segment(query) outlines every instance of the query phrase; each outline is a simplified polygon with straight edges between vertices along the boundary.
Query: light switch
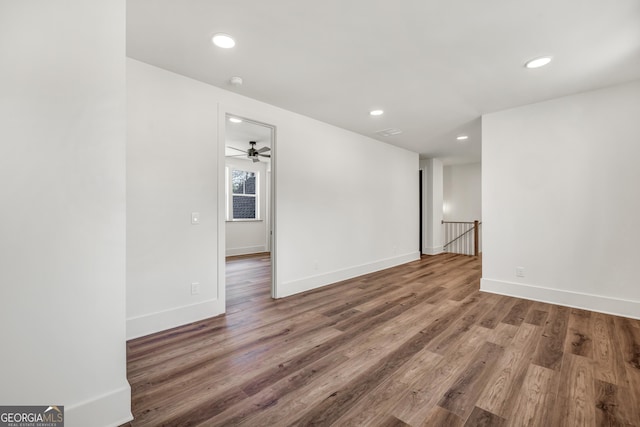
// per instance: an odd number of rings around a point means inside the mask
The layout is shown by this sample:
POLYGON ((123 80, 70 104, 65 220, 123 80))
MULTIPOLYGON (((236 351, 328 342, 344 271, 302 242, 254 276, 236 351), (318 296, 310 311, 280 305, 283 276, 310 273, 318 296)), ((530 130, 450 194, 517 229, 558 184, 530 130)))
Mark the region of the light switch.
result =
POLYGON ((198 225, 200 222, 200 213, 198 212, 192 212, 191 215, 191 223, 194 225, 198 225))

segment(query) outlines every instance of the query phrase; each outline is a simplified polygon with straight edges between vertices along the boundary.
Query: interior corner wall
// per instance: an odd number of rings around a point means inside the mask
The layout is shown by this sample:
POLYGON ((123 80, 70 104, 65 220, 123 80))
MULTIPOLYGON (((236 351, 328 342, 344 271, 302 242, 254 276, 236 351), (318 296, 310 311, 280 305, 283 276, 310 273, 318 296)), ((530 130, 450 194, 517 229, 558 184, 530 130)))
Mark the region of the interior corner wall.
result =
POLYGON ((224 290, 217 261, 222 255, 217 244, 226 238, 214 225, 220 221, 218 201, 224 203, 224 194, 219 194, 220 163, 218 141, 224 139, 224 129, 218 129, 218 123, 229 113, 275 126, 274 161, 275 199, 276 297, 283 297, 356 276, 418 259, 418 154, 163 70, 132 59, 127 59, 128 104, 127 267, 127 308, 129 337, 139 336, 224 312, 224 290), (196 227, 190 224, 191 211, 200 211, 202 223, 196 227), (199 295, 190 295, 190 284, 198 280, 203 292, 199 295), (309 158, 309 147, 314 147, 313 156, 309 158))
POLYGON ((625 84, 495 113, 483 116, 482 159, 483 269, 482 290, 636 318, 640 318, 640 291, 636 266, 640 255, 640 199, 638 195, 640 146, 637 137, 640 133, 640 80, 625 84), (515 267, 524 267, 524 277, 515 277, 515 267))
POLYGON ((130 389, 126 375, 125 304, 125 1, 69 0, 63 3, 49 1, 3 2, 0 11, 2 66, 0 109, 0 198, 4 206, 0 213, 0 314, 2 351, 0 355, 0 402, 4 405, 64 405, 65 425, 71 427, 119 425, 131 420, 130 389))
POLYGON ((226 161, 227 166, 237 169, 258 172, 259 192, 258 190, 259 220, 253 221, 226 221, 226 237, 225 241, 226 251, 226 256, 233 256, 264 252, 268 252, 269 248, 267 244, 267 232, 269 219, 267 215, 267 201, 268 193, 267 188, 270 176, 267 172, 267 163, 262 161, 253 163, 251 160, 228 158, 226 161))
POLYGON ((453 221, 470 222, 482 219, 481 190, 481 163, 464 164, 443 166, 443 219, 446 221, 453 221))

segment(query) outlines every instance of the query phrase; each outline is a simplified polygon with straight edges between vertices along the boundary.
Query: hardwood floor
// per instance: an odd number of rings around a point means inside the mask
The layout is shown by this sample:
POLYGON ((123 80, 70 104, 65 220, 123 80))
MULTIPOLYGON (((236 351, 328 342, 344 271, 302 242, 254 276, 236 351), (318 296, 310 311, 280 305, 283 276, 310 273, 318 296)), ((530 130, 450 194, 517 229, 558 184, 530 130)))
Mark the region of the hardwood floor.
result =
POLYGON ((479 292, 480 259, 460 255, 442 254, 284 299, 270 300, 269 260, 266 256, 234 258, 228 261, 228 314, 128 342, 128 377, 132 387, 133 426, 285 426, 290 425, 347 426, 640 426, 640 321, 479 292))

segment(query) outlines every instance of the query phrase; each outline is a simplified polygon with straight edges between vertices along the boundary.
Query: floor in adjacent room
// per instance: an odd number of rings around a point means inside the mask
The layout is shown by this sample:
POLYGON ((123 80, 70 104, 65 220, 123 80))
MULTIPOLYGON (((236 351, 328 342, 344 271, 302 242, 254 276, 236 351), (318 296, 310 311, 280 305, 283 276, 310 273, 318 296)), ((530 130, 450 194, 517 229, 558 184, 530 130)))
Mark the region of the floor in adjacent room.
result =
POLYGON ((450 254, 425 257, 421 260, 279 300, 270 299, 270 266, 268 254, 227 260, 227 314, 128 342, 128 376, 132 389, 133 426, 285 426, 289 425, 428 426, 565 426, 640 425, 640 321, 598 313, 479 292, 481 258, 450 254))

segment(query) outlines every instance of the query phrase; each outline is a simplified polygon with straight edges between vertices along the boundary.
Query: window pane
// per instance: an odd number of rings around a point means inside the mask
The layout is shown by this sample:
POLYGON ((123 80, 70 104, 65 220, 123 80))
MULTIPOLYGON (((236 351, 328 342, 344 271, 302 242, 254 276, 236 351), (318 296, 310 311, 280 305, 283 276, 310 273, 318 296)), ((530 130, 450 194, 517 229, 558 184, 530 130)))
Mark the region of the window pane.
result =
POLYGON ((238 170, 232 170, 232 190, 233 194, 244 194, 244 185, 246 178, 247 172, 238 170))
POLYGON ((233 195, 233 219, 255 219, 255 206, 256 198, 253 196, 241 196, 233 195))
POLYGON ((256 194, 256 177, 254 172, 247 172, 247 175, 245 183, 245 194, 256 194))
POLYGON ((236 170, 232 170, 232 188, 233 194, 256 194, 256 173, 247 171, 236 170))

